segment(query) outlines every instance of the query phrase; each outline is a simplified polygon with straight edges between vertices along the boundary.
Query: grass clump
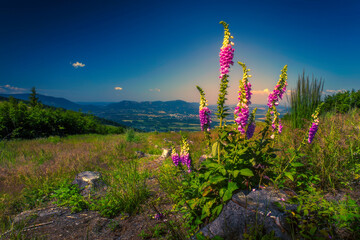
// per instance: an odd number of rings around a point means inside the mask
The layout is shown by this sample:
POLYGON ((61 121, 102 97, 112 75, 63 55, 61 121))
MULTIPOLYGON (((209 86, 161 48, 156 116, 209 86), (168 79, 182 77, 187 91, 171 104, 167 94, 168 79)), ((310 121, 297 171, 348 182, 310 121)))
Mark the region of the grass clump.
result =
POLYGON ((138 164, 134 159, 132 161, 121 163, 117 166, 115 170, 111 171, 107 176, 106 181, 109 185, 108 192, 104 198, 100 198, 93 206, 93 210, 98 210, 103 216, 108 217, 113 217, 117 215, 121 212, 125 212, 130 214, 134 213, 139 210, 141 204, 146 200, 149 195, 149 190, 145 182, 146 179, 149 175, 148 171, 140 172, 138 168, 138 164))
POLYGON ((309 80, 309 76, 305 76, 305 70, 303 74, 298 76, 297 85, 295 89, 291 91, 290 98, 290 105, 291 109, 288 117, 291 121, 292 127, 295 128, 300 128, 304 126, 304 120, 310 120, 312 114, 321 101, 321 96, 323 89, 324 83, 322 79, 318 80, 319 79, 313 77, 311 82, 311 84, 309 80))

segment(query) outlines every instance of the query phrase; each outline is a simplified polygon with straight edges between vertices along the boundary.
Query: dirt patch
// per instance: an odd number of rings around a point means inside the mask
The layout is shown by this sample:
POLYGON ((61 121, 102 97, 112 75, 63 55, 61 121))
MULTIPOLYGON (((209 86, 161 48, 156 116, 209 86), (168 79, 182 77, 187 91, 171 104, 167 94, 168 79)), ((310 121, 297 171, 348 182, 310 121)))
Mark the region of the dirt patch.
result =
POLYGON ((147 184, 150 189, 150 196, 148 200, 142 204, 140 211, 136 214, 132 215, 120 215, 112 219, 103 217, 97 212, 88 210, 77 213, 71 213, 71 210, 65 207, 60 207, 50 202, 46 207, 25 211, 17 215, 14 219, 14 223, 25 226, 17 231, 9 231, 3 234, 0 239, 8 239, 12 235, 17 234, 21 234, 27 239, 31 238, 42 239, 98 239, 104 240, 109 239, 158 239, 151 236, 151 230, 158 224, 164 221, 168 221, 168 216, 160 220, 154 218, 156 211, 152 206, 152 202, 157 198, 157 209, 162 212, 171 209, 172 205, 169 199, 167 199, 165 193, 161 191, 156 176, 156 171, 164 159, 160 158, 145 162, 144 167, 153 173, 147 180, 147 184), (143 237, 140 236, 142 233, 143 237))

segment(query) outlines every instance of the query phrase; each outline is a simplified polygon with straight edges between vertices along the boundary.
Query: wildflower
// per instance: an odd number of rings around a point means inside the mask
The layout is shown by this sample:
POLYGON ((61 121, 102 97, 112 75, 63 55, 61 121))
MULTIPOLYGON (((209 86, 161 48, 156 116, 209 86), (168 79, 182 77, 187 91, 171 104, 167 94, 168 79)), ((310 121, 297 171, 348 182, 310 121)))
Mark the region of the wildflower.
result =
POLYGON ((180 161, 180 158, 177 152, 176 151, 174 145, 172 148, 172 155, 171 153, 172 160, 175 166, 179 166, 178 165, 180 161))
POLYGON ((191 171, 191 160, 189 152, 189 145, 187 141, 186 137, 183 136, 182 142, 183 142, 181 149, 180 158, 180 160, 182 164, 187 166, 189 174, 191 171))
POLYGON ((153 217, 157 220, 162 220, 164 217, 165 216, 161 213, 158 213, 153 217))
POLYGON ((309 130, 308 143, 312 143, 314 137, 318 129, 318 121, 313 123, 312 124, 312 125, 310 129, 309 130))
POLYGON ((286 79, 287 81, 287 65, 285 65, 282 71, 282 73, 278 82, 273 91, 273 92, 270 93, 268 97, 268 104, 269 108, 271 108, 275 105, 276 107, 279 103, 279 99, 281 100, 286 90, 286 86, 288 85, 286 79))
POLYGON ((285 201, 285 199, 284 198, 280 198, 281 201, 285 201))
POLYGON ((266 175, 265 174, 264 179, 270 180, 270 178, 266 175))
POLYGON ((321 103, 317 108, 312 116, 313 120, 311 126, 309 130, 308 137, 308 143, 311 144, 316 133, 318 129, 319 120, 318 117, 319 113, 321 108, 324 103, 321 103))
POLYGON ((247 139, 253 138, 252 137, 254 133, 255 127, 255 121, 252 121, 249 125, 246 132, 247 139))
POLYGON ((211 112, 208 107, 203 107, 203 108, 199 110, 199 116, 200 120, 201 128, 202 131, 207 130, 205 131, 210 131, 210 122, 211 124, 210 116, 211 112))
POLYGON ((238 130, 243 134, 245 134, 245 126, 247 125, 249 116, 249 106, 251 103, 250 101, 252 93, 250 92, 251 90, 251 85, 248 81, 249 76, 248 73, 249 69, 247 69, 245 64, 240 62, 238 62, 243 68, 243 78, 240 84, 238 93, 239 95, 238 99, 238 103, 234 111, 235 118, 235 122, 236 122, 238 126, 238 130))
MULTIPOLYGON (((280 114, 277 112, 276 107, 279 103, 279 100, 281 100, 283 96, 283 95, 286 91, 287 81, 287 65, 285 65, 280 76, 280 78, 278 82, 273 91, 269 94, 268 98, 268 102, 267 105, 269 106, 270 114, 273 115, 272 120, 272 128, 275 133, 276 131, 280 134, 282 131, 282 125, 279 116, 280 114)), ((268 116, 267 114, 267 119, 270 119, 270 115, 268 116)), ((275 138, 275 134, 272 138, 273 139, 275 138)))
POLYGON ((253 136, 255 129, 256 125, 255 120, 255 116, 257 109, 256 107, 251 114, 250 117, 250 122, 247 129, 246 134, 247 139, 253 138, 251 137, 253 136))
POLYGON ((271 212, 272 211, 269 211, 266 216, 268 216, 266 217, 270 216, 271 212))
POLYGON ((198 86, 196 86, 200 93, 200 99, 199 114, 200 122, 202 131, 210 131, 210 125, 211 121, 210 116, 211 112, 207 106, 208 106, 204 91, 198 86))
POLYGON ((234 65, 232 60, 234 55, 234 49, 231 47, 235 44, 233 42, 229 40, 229 38, 233 38, 230 34, 228 27, 229 25, 222 21, 220 22, 224 27, 224 38, 222 47, 221 47, 219 55, 220 59, 220 74, 219 78, 221 79, 226 75, 230 72, 229 71, 230 65, 234 65))

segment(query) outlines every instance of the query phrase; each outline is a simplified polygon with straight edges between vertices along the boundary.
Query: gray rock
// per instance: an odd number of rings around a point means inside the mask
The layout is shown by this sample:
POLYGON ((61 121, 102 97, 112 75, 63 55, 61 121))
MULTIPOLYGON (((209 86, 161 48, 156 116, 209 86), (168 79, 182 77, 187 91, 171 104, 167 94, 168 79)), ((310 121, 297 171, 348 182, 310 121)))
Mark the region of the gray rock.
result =
POLYGON ((163 152, 162 153, 161 158, 166 158, 172 155, 171 154, 172 149, 168 148, 163 148, 163 152))
POLYGON ((32 218, 36 218, 40 217, 41 218, 48 217, 52 217, 61 216, 66 210, 66 209, 62 207, 50 206, 49 207, 37 209, 27 210, 16 215, 13 221, 14 221, 14 224, 17 224, 21 222, 26 222, 26 221, 31 219, 32 218))
POLYGON ((215 220, 200 230, 205 236, 210 237, 220 236, 225 239, 230 239, 234 240, 238 239, 242 239, 246 228, 249 230, 257 224, 262 225, 265 232, 267 234, 274 232, 276 237, 283 239, 291 239, 289 232, 290 228, 286 222, 286 214, 280 210, 276 203, 283 205, 285 205, 286 209, 294 209, 296 206, 285 204, 283 200, 287 200, 288 196, 282 191, 276 190, 272 188, 267 188, 265 189, 253 191, 246 195, 244 191, 234 194, 231 200, 226 204, 221 213, 215 220))
POLYGON ((101 177, 101 173, 98 172, 86 171, 78 174, 75 178, 75 180, 71 183, 73 184, 77 184, 78 186, 81 190, 81 195, 86 196, 84 195, 88 195, 91 192, 100 192, 104 190, 106 190, 106 186, 101 177))

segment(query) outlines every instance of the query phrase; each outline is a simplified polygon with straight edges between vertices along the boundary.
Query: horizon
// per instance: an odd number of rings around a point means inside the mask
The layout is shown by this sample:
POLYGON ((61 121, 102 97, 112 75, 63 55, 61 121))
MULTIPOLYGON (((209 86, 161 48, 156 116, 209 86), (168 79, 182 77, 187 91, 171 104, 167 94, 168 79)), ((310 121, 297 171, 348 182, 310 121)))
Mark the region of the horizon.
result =
MULTIPOLYGON (((236 62, 243 61, 250 70, 253 95, 251 101, 255 104, 266 104, 268 95, 277 83, 280 71, 284 65, 288 64, 288 91, 295 88, 298 76, 305 70, 306 75, 324 79, 324 95, 346 90, 358 89, 360 85, 360 73, 357 69, 360 64, 358 43, 360 39, 359 24, 360 2, 348 0, 339 5, 337 1, 259 1, 255 2, 241 1, 228 1, 226 10, 218 11, 223 6, 215 1, 149 2, 140 0, 136 2, 108 1, 101 3, 94 1, 65 1, 59 2, 37 1, 14 1, 2 4, 0 8, 1 27, 4 37, 0 39, 0 43, 3 47, 0 53, 0 93, 7 94, 28 93, 34 85, 39 94, 65 98, 73 102, 119 102, 125 100, 141 102, 182 100, 188 102, 199 102, 200 97, 195 86, 199 85, 203 88, 210 105, 216 104, 219 85, 219 60, 218 56, 223 37, 223 28, 218 22, 223 21, 227 22, 235 44, 234 64, 230 71, 230 85, 227 105, 236 104, 237 99, 238 83, 242 75, 241 69, 236 62)), ((286 97, 279 103, 286 104, 286 97)))

